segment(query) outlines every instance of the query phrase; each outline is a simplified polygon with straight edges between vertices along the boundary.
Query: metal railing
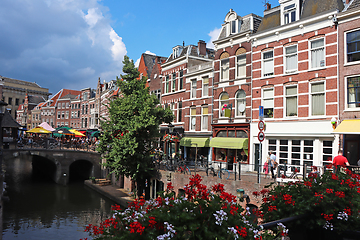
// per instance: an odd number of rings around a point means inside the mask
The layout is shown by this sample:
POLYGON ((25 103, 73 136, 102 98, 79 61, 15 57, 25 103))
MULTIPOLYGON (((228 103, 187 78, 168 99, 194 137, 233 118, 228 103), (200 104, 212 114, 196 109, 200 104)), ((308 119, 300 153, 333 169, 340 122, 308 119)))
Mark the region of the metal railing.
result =
POLYGON ((7 143, 4 143, 4 149, 8 148, 15 149, 37 149, 58 150, 66 150, 79 151, 96 152, 96 146, 94 143, 82 142, 73 141, 65 142, 55 140, 51 140, 45 139, 43 140, 35 140, 29 141, 30 140, 7 143))

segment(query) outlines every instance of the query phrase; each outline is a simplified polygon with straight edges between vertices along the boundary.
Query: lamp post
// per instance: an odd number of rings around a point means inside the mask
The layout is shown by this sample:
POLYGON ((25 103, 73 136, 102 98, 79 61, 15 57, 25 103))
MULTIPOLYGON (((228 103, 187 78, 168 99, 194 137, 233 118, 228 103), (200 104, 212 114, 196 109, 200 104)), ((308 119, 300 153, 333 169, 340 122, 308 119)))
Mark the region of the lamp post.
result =
MULTIPOLYGON (((168 126, 169 130, 169 134, 172 135, 174 130, 174 125, 171 124, 173 123, 169 123, 168 126)), ((172 160, 171 149, 172 145, 171 147, 171 139, 169 142, 169 152, 171 164, 172 164, 172 160)))

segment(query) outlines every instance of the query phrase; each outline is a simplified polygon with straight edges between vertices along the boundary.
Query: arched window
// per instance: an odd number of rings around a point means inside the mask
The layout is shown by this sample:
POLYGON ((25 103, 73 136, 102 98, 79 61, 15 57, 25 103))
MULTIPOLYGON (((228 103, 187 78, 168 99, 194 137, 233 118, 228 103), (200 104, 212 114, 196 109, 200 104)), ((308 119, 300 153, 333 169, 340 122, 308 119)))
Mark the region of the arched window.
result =
POLYGON ((236 104, 235 108, 236 110, 236 117, 245 117, 246 115, 246 94, 244 90, 240 89, 236 94, 236 104))
POLYGON ((220 95, 220 105, 219 103, 220 109, 220 117, 225 117, 225 108, 229 103, 229 97, 228 93, 225 92, 220 95))
POLYGON ((220 77, 221 81, 225 80, 229 80, 229 53, 225 52, 223 52, 220 56, 221 63, 220 70, 220 77))

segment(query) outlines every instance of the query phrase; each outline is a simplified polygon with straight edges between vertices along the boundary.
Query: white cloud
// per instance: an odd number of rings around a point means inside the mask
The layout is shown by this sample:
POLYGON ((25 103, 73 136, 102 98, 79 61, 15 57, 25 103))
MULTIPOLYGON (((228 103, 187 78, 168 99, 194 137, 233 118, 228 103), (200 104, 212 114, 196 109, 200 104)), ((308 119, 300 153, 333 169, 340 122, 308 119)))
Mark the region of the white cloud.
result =
POLYGON ((35 1, 13 0, 8 0, 1 3, 0 14, 0 29, 2 29, 2 36, 0 40, 0 75, 7 77, 38 83, 42 87, 49 88, 51 93, 55 93, 62 88, 67 88, 79 90, 88 87, 95 88, 99 77, 109 80, 115 79, 121 73, 123 56, 128 52, 120 34, 116 33, 110 24, 111 20, 108 15, 108 9, 100 4, 98 0, 39 0, 35 1))
POLYGON ((210 39, 208 43, 207 44, 207 48, 214 48, 214 46, 213 41, 217 40, 221 30, 221 28, 217 29, 219 28, 215 28, 214 30, 210 31, 210 33, 208 34, 210 37, 210 39))

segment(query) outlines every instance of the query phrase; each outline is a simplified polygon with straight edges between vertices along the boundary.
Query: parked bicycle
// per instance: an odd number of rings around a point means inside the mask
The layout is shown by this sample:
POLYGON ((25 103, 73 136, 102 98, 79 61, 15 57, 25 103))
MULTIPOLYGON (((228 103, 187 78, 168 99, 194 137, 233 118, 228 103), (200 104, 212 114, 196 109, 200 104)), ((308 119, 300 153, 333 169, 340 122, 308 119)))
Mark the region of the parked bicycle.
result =
MULTIPOLYGON (((279 176, 283 178, 298 179, 302 179, 302 175, 297 167, 293 166, 289 167, 291 168, 291 172, 286 172, 284 171, 285 167, 284 165, 282 168, 282 170, 285 172, 279 176)), ((287 165, 286 168, 288 168, 287 165)))
POLYGON ((186 174, 191 175, 191 173, 190 169, 186 166, 185 161, 179 161, 178 167, 177 170, 178 172, 186 174))
POLYGON ((219 178, 222 179, 222 178, 229 179, 230 175, 230 173, 228 169, 222 168, 221 167, 219 163, 218 174, 219 178))
POLYGON ((215 176, 213 177, 217 176, 217 174, 213 166, 212 167, 212 163, 209 163, 208 167, 206 169, 206 173, 208 177, 209 173, 213 176, 215 176))

